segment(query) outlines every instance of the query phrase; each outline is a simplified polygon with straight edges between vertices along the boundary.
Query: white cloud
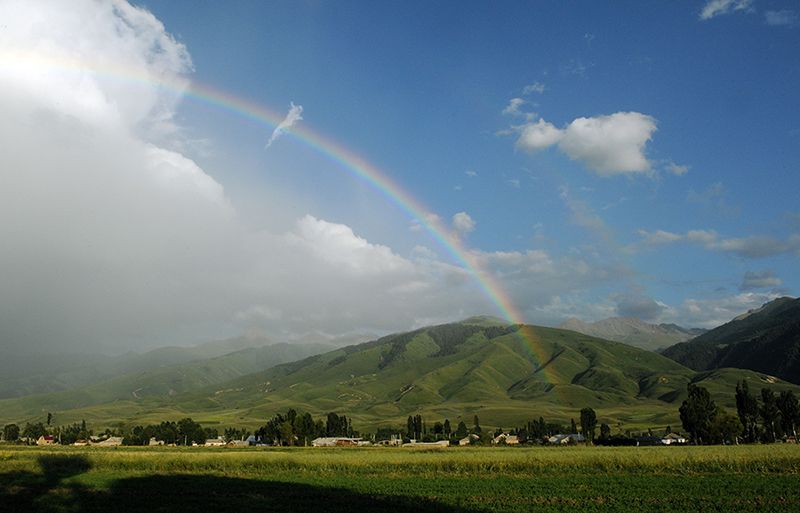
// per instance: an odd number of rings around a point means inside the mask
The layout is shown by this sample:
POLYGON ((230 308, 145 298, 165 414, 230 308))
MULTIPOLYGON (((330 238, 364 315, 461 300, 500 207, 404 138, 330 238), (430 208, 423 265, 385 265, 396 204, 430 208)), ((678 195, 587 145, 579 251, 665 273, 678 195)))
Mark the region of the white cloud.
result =
POLYGON ((514 188, 518 189, 522 186, 519 179, 509 179, 505 182, 507 182, 507 184, 514 188))
POLYGON ((650 164, 644 153, 644 147, 656 129, 656 122, 652 117, 635 112, 621 112, 610 115, 591 118, 578 118, 568 125, 559 146, 571 159, 579 160, 603 177, 622 173, 641 172, 650 170, 650 164))
POLYGON ((648 232, 644 230, 639 230, 638 234, 642 237, 641 244, 648 246, 655 246, 673 243, 682 240, 684 236, 663 230, 658 230, 654 232, 648 232))
POLYGON ((575 119, 565 129, 560 129, 540 118, 536 123, 529 123, 518 128, 519 136, 516 146, 534 153, 555 145, 573 160, 578 160, 601 176, 610 176, 618 174, 646 172, 650 170, 651 165, 644 153, 645 146, 657 128, 655 118, 636 112, 619 112, 611 115, 588 118, 583 117, 575 119))
POLYGON ((475 177, 479 174, 475 171, 473 170, 469 170, 465 172, 466 175, 470 177, 475 177))
POLYGON ((645 230, 639 230, 640 241, 628 248, 634 250, 652 248, 656 246, 671 244, 683 241, 700 245, 710 251, 733 254, 742 258, 755 259, 771 257, 783 254, 800 252, 800 235, 792 235, 784 240, 769 236, 759 235, 737 238, 721 238, 716 232, 709 230, 689 230, 684 235, 660 230, 651 233, 645 230))
POLYGON ((765 21, 767 25, 776 26, 792 26, 796 24, 798 20, 798 16, 796 12, 791 10, 779 10, 777 11, 769 10, 765 12, 765 21))
POLYGON ((780 293, 770 292, 766 293, 750 292, 742 292, 742 293, 730 296, 725 296, 717 298, 697 299, 692 298, 684 300, 681 304, 670 309, 670 316, 661 320, 668 322, 678 322, 687 327, 697 327, 711 329, 728 322, 752 309, 756 309, 768 302, 781 297, 780 293))
POLYGON ((457 233, 463 236, 475 230, 476 222, 465 212, 459 212, 454 215, 452 219, 453 226, 457 233))
POLYGON ((503 109, 502 114, 508 115, 517 116, 525 114, 519 109, 527 103, 527 101, 521 98, 512 98, 509 102, 507 106, 503 109))
POLYGON ((303 120, 302 116, 303 108, 301 105, 296 105, 292 102, 290 102, 290 107, 286 116, 273 131, 269 139, 266 144, 266 148, 269 148, 275 140, 288 130, 289 130, 299 121, 303 120))
POLYGON ((346 270, 361 276, 412 270, 410 262, 403 258, 393 253, 391 249, 385 246, 372 244, 355 234, 349 226, 329 222, 307 215, 297 222, 295 230, 287 235, 287 243, 310 253, 341 270, 346 270))
POLYGON ((527 85, 523 88, 522 95, 530 95, 534 93, 542 94, 545 90, 545 85, 537 81, 532 84, 527 85))
MULTIPOLYGON (((258 329, 278 337, 318 329, 331 334, 347 333, 358 327, 377 333, 400 330, 431 318, 448 319, 494 311, 486 296, 475 292, 475 282, 468 271, 435 258, 405 257, 386 245, 365 239, 348 226, 318 218, 267 188, 261 193, 265 214, 256 231, 228 198, 221 183, 172 145, 181 134, 163 129, 173 119, 178 97, 158 85, 166 80, 179 90, 192 66, 189 54, 150 13, 120 1, 98 2, 90 0, 39 2, 8 0, 0 3, 0 139, 9 150, 0 152, 0 274, 0 352, 22 349, 103 349, 119 351, 203 340, 258 329), (142 81, 116 80, 102 70, 127 69, 142 81)), ((432 214, 425 222, 442 222, 432 214)))
POLYGON ((520 134, 516 143, 517 147, 521 148, 527 151, 534 152, 541 151, 558 143, 563 137, 563 132, 552 124, 540 118, 536 123, 529 123, 520 128, 520 134))
POLYGON ((678 165, 673 162, 669 162, 666 167, 667 171, 674 175, 679 176, 686 174, 689 170, 689 165, 678 165))
POLYGON ((708 0, 701 10, 699 17, 702 20, 708 20, 717 16, 731 13, 737 11, 749 10, 754 0, 708 0))
POLYGON ((769 270, 757 271, 748 271, 744 274, 742 282, 740 286, 740 291, 746 291, 761 288, 774 288, 782 286, 782 280, 775 275, 774 271, 767 269, 769 270))

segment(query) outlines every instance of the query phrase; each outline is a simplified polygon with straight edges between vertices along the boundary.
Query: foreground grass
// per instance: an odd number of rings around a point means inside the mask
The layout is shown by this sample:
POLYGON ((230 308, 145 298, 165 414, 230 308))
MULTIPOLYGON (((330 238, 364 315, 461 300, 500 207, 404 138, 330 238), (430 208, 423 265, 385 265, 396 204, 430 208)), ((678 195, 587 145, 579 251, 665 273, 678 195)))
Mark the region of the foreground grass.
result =
POLYGON ((76 448, 0 448, 0 508, 4 511, 252 511, 388 511, 501 511, 506 512, 549 511, 800 511, 800 447, 792 445, 738 447, 574 448, 476 448, 436 450, 379 449, 264 449, 252 450, 141 448, 96 449, 76 448))

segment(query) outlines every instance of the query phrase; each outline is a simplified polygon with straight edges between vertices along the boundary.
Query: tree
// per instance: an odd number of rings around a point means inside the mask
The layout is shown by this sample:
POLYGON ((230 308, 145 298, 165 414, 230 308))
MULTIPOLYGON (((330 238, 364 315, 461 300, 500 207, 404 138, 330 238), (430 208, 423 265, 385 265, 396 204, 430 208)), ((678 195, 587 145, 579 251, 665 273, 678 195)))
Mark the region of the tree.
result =
POLYGON ((742 380, 741 383, 737 383, 736 390, 736 397, 737 413, 740 421, 743 426, 743 436, 746 442, 753 443, 757 440, 757 433, 758 429, 757 422, 759 414, 758 402, 756 397, 750 393, 748 384, 746 380, 742 380))
POLYGON ((206 440, 206 435, 205 431, 200 424, 194 421, 190 418, 185 418, 178 421, 177 426, 177 442, 180 444, 190 445, 194 443, 201 445, 205 444, 206 440))
POLYGON ((447 439, 451 438, 452 431, 451 430, 451 425, 449 419, 445 419, 444 422, 443 428, 444 434, 447 439))
POLYGON ((47 415, 47 421, 46 419, 47 426, 49 426, 51 425, 52 417, 53 417, 52 413, 48 412, 47 415))
POLYGON ((226 442, 237 440, 245 440, 249 435, 250 437, 250 432, 243 428, 239 429, 231 427, 224 430, 224 438, 226 442))
POLYGON ((18 440, 20 432, 20 429, 18 425, 12 423, 4 426, 3 431, 3 439, 8 442, 14 442, 18 440))
POLYGON ((600 439, 602 440, 609 439, 611 436, 611 429, 609 425, 605 423, 602 423, 600 427, 600 439))
POLYGON ((777 406, 780 411, 781 417, 781 425, 785 433, 790 434, 797 440, 797 425, 800 424, 800 404, 798 400, 791 390, 785 390, 780 393, 777 402, 777 406))
POLYGON ((595 432, 597 424, 597 420, 595 412, 592 408, 587 407, 582 409, 580 413, 580 418, 581 430, 585 438, 591 442, 595 437, 595 432))
POLYGON ((742 432, 743 426, 738 416, 733 415, 718 407, 715 415, 711 423, 710 430, 710 437, 709 441, 716 443, 731 444, 738 444, 738 438, 742 432))
POLYGON ((473 428, 472 432, 475 434, 480 435, 482 430, 479 424, 479 419, 477 415, 474 415, 474 419, 473 428))
POLYGON ((693 444, 701 444, 709 441, 711 424, 717 412, 716 406, 709 393, 705 388, 690 383, 687 388, 688 394, 688 398, 684 400, 679 410, 680 416, 684 429, 691 434, 693 444))
POLYGON ((468 429, 466 425, 463 420, 458 423, 455 433, 455 436, 460 439, 466 437, 468 434, 468 429))
POLYGON ((573 433, 577 433, 577 426, 575 421, 573 417, 571 420, 570 429, 570 433, 575 434, 573 433))
POLYGON ((767 442, 774 442, 776 439, 776 425, 779 421, 780 413, 777 403, 777 399, 773 391, 763 387, 761 391, 762 401, 762 405, 759 410, 763 423, 764 431, 764 435, 767 442))
POLYGON ((34 441, 38 439, 38 438, 47 434, 47 430, 45 426, 40 422, 34 424, 26 423, 21 435, 26 438, 30 441, 34 441))

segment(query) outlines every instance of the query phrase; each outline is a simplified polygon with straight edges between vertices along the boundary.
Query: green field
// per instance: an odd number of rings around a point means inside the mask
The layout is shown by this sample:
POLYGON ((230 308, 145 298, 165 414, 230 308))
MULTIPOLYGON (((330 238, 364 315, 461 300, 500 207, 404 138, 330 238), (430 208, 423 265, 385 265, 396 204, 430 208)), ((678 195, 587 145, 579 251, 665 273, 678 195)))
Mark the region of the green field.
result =
POLYGON ((800 511, 800 445, 773 445, 769 446, 614 448, 582 447, 560 448, 457 448, 429 450, 393 448, 325 449, 263 449, 121 448, 113 449, 0 447, 0 507, 4 511, 118 511, 308 512, 417 511, 427 512, 532 511, 800 511))

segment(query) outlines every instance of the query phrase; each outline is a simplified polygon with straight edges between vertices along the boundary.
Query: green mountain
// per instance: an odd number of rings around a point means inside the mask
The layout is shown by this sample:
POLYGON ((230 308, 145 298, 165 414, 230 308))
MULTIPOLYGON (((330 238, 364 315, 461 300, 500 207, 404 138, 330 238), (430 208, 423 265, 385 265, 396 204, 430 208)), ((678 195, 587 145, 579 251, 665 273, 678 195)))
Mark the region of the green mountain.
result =
POLYGON ((705 330, 695 328, 689 329, 673 324, 650 324, 636 318, 622 317, 614 317, 591 323, 587 323, 575 318, 568 319, 558 327, 601 338, 621 342, 641 348, 654 351, 663 349, 674 344, 689 340, 705 332, 705 330))
POLYGON ((57 411, 62 423, 85 419, 92 425, 147 423, 189 416, 207 425, 256 427, 276 412, 296 407, 319 417, 330 411, 348 415, 360 429, 371 429, 380 425, 403 426, 408 415, 420 413, 427 419, 471 420, 477 414, 487 426, 513 426, 538 416, 567 422, 587 406, 595 409, 601 422, 633 428, 679 425, 677 410, 686 393, 686 385, 691 382, 708 387, 717 402, 727 408, 735 408, 734 393, 736 381, 747 378, 754 389, 765 387, 790 388, 800 394, 800 388, 749 370, 728 369, 699 373, 654 352, 561 329, 504 325, 484 319, 471 319, 465 322, 429 327, 331 351, 211 385, 195 382, 183 393, 163 394, 164 385, 151 395, 132 397, 130 383, 121 388, 128 396, 109 402, 88 402, 81 406, 75 398, 46 396, 13 401, 0 401, 0 420, 21 421, 45 411, 57 411))
POLYGON ((664 355, 692 369, 705 370, 727 367, 735 367, 749 369, 775 376, 800 385, 800 299, 785 298, 774 300, 688 342, 675 345, 665 350, 664 355))
MULTIPOLYGON (((102 408, 115 404, 127 404, 137 412, 143 403, 179 395, 186 392, 221 383, 283 363, 293 361, 330 350, 331 346, 327 344, 293 344, 281 343, 260 347, 253 347, 214 357, 189 362, 155 367, 148 370, 130 372, 83 386, 53 393, 27 396, 11 400, 0 401, 0 417, 19 420, 40 417, 42 413, 98 407, 102 408)), ((236 346, 228 344, 222 346, 229 348, 236 346)), ((155 352, 163 354, 162 349, 155 352)))
POLYGON ((48 352, 29 354, 16 352, 5 354, 0 362, 0 399, 63 391, 103 381, 120 375, 145 372, 154 369, 221 356, 239 350, 266 346, 275 343, 268 338, 257 335, 247 335, 185 347, 169 346, 155 349, 141 353, 131 352, 116 356, 110 356, 99 353, 68 353, 48 352))

